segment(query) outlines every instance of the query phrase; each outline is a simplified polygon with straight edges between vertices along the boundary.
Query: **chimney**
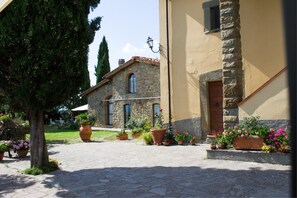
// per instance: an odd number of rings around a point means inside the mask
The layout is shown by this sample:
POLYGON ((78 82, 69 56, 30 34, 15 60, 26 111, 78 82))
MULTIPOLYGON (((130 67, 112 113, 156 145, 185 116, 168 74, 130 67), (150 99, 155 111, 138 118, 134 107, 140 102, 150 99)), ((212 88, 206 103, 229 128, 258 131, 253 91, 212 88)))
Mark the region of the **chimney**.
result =
POLYGON ((118 63, 119 66, 125 63, 125 59, 120 59, 119 58, 118 63))

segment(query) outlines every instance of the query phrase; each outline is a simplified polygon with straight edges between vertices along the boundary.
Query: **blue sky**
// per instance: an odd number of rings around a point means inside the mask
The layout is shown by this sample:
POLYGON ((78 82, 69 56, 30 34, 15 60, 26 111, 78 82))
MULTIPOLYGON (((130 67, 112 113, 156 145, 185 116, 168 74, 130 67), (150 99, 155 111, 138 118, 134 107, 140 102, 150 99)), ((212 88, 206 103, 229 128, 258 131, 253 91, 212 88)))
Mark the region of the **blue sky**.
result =
POLYGON ((127 62, 134 56, 143 56, 153 58, 159 58, 159 54, 153 53, 150 50, 147 46, 146 41, 148 36, 152 37, 156 41, 154 45, 158 45, 159 39, 159 15, 158 0, 101 0, 101 2, 94 11, 89 14, 89 20, 97 16, 103 16, 101 24, 101 29, 97 32, 93 42, 89 47, 89 61, 88 65, 92 87, 96 82, 96 78, 94 74, 94 65, 97 65, 97 58, 99 46, 103 36, 105 36, 108 44, 111 70, 115 69, 118 65, 118 59, 124 58, 127 62))

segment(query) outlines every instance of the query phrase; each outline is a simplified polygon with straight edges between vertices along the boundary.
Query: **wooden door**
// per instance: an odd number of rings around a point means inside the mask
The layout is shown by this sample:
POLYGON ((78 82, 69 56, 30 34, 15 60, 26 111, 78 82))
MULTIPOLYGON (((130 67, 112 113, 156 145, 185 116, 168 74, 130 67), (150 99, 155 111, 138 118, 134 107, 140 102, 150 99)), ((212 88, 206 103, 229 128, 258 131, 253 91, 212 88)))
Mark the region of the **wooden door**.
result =
POLYGON ((223 96, 222 85, 222 81, 215 81, 213 82, 209 82, 209 97, 210 117, 210 125, 211 131, 219 131, 223 130, 223 96))

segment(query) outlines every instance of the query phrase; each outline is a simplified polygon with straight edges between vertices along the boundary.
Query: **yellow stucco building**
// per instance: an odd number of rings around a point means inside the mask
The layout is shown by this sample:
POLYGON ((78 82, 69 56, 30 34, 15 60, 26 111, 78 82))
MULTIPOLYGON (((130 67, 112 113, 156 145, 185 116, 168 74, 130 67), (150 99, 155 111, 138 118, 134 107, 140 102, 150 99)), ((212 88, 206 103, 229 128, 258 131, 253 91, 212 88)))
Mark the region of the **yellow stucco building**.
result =
POLYGON ((281 0, 167 0, 159 0, 160 16, 160 46, 161 104, 167 124, 171 113, 171 120, 174 128, 178 130, 186 130, 194 134, 204 136, 214 130, 221 130, 237 123, 245 117, 252 116, 260 116, 260 120, 273 127, 286 126, 289 121, 287 74, 285 56, 281 0), (168 82, 168 68, 169 67, 170 78, 168 82))

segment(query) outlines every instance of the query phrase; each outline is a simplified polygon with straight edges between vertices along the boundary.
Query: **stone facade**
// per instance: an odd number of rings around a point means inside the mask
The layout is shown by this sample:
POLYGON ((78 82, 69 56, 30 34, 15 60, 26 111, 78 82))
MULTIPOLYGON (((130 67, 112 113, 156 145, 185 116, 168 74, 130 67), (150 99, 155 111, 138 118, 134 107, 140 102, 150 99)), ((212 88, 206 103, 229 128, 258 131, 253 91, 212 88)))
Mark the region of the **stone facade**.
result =
POLYGON ((83 95, 88 97, 89 110, 96 113, 97 118, 95 126, 102 127, 124 128, 124 105, 129 104, 131 111, 131 116, 134 117, 144 116, 149 118, 153 123, 153 104, 160 104, 160 71, 159 60, 141 57, 132 57, 132 59, 124 63, 114 70, 105 75, 103 80, 93 87, 84 92, 83 95), (129 75, 134 74, 136 78, 136 93, 129 93, 128 85, 129 75), (113 124, 109 126, 108 108, 110 101, 112 102, 113 110, 112 120, 113 124))
POLYGON ((222 78, 223 86, 223 116, 224 128, 232 127, 238 123, 238 103, 242 100, 243 88, 242 79, 243 81, 242 62, 241 42, 240 29, 239 2, 239 0, 220 0, 220 15, 221 28, 222 50, 222 57, 223 61, 222 72, 223 80, 222 78))

